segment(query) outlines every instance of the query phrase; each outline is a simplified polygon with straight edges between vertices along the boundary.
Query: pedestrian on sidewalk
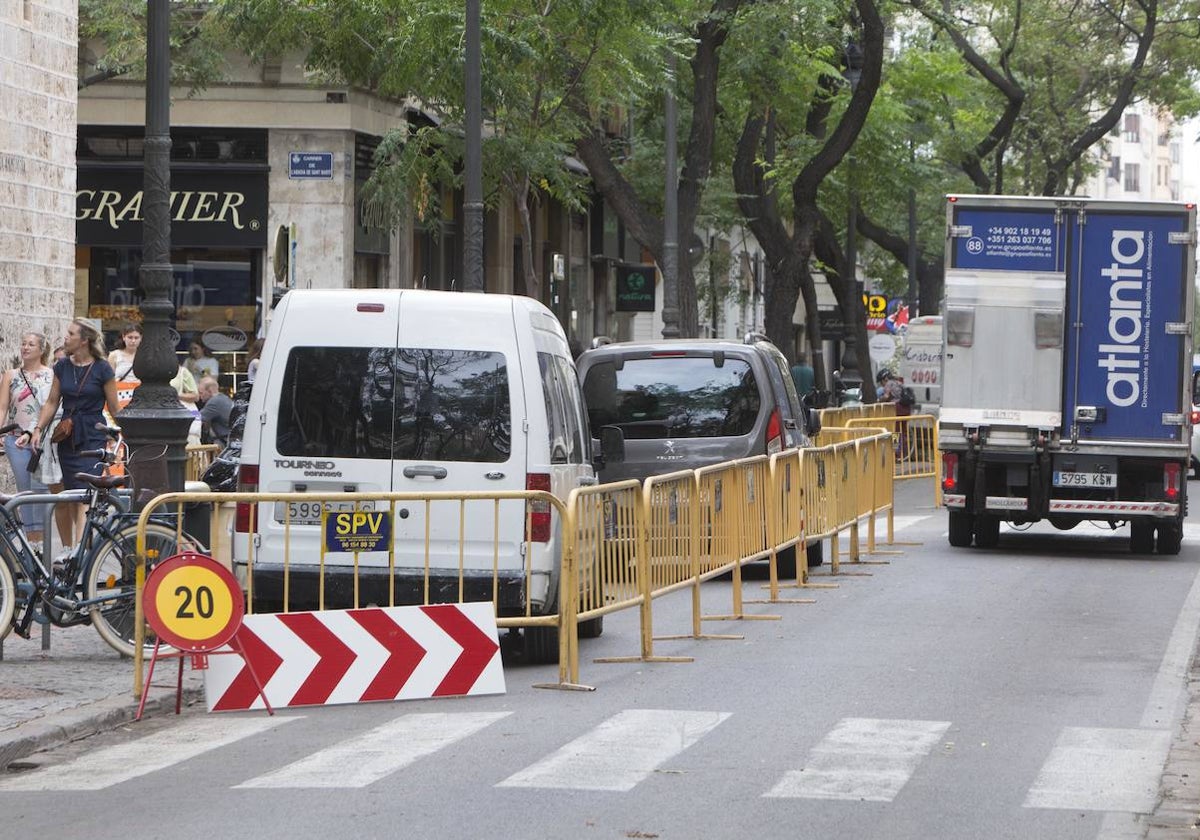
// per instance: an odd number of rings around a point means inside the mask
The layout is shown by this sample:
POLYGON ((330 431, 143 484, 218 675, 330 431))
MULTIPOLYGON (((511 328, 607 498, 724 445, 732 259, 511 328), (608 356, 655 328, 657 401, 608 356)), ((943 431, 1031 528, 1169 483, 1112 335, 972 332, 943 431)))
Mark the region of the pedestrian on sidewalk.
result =
POLYGON ((121 347, 113 350, 108 357, 108 362, 113 368, 117 384, 119 405, 123 410, 132 398, 133 392, 140 383, 133 370, 137 352, 143 337, 142 328, 137 324, 130 324, 121 331, 121 347))
MULTIPOLYGON (((0 380, 0 420, 4 424, 17 423, 22 431, 33 429, 52 388, 53 372, 49 366, 50 344, 43 334, 35 332, 22 334, 20 348, 20 366, 5 372, 0 380)), ((4 449, 15 477, 18 491, 58 492, 62 490, 62 473, 55 453, 42 450, 42 456, 33 464, 34 448, 18 445, 17 434, 4 437, 4 449)), ((26 518, 37 519, 26 523, 26 532, 31 542, 36 544, 42 541, 45 509, 26 512, 26 518)), ((69 512, 57 513, 60 537, 64 527, 69 527, 69 512)))
MULTIPOLYGON (((67 356, 53 366, 54 377, 49 394, 42 408, 35 427, 18 437, 18 442, 38 448, 44 437, 51 434, 51 423, 61 403, 62 419, 52 435, 58 437, 57 448, 66 489, 84 489, 87 485, 75 478, 77 472, 100 476, 104 465, 94 458, 81 455, 84 450, 104 449, 107 435, 95 426, 102 421, 105 407, 114 417, 119 411, 114 371, 107 361, 98 321, 79 318, 69 323, 63 345, 67 356)), ((72 533, 63 539, 64 549, 70 549, 83 531, 84 505, 76 503, 57 507, 69 508, 73 525, 72 533)))

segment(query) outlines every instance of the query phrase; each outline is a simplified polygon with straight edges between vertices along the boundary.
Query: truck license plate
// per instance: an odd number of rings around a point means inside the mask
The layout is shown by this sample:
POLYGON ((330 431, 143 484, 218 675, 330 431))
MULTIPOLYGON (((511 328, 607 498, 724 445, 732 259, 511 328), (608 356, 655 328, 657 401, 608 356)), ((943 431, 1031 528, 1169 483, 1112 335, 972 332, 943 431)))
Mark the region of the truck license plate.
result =
POLYGON ((1112 473, 1058 472, 1054 472, 1054 486, 1063 487, 1108 488, 1116 488, 1116 475, 1112 473))
MULTIPOLYGON (((306 525, 315 526, 320 524, 322 504, 319 500, 311 502, 276 502, 274 506, 274 518, 276 522, 283 523, 285 519, 285 510, 290 520, 291 525, 306 525)), ((349 512, 355 510, 355 502, 324 502, 324 509, 330 512, 349 512)), ((358 510, 373 510, 375 505, 371 502, 359 502, 358 510)))

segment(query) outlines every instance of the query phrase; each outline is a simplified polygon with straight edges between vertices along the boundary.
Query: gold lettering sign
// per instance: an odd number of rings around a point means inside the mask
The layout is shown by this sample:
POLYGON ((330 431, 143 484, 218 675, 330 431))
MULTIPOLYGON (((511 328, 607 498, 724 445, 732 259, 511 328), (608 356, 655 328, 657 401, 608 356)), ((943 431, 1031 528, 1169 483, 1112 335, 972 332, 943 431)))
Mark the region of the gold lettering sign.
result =
MULTIPOLYGON (((245 227, 239 211, 247 199, 243 192, 189 191, 172 191, 170 199, 173 220, 202 223, 208 222, 227 224, 240 231, 245 227)), ((91 220, 105 223, 115 231, 125 221, 143 222, 142 209, 143 191, 139 190, 127 199, 118 190, 98 190, 83 189, 77 191, 76 221, 91 220)))

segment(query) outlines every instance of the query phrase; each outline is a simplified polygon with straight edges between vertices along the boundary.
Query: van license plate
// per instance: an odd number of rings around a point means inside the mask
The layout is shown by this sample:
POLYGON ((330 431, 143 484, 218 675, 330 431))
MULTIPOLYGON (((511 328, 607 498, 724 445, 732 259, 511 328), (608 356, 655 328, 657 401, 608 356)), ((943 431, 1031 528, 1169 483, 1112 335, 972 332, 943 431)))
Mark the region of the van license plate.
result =
POLYGON ((1057 472, 1055 472, 1053 482, 1056 487, 1112 488, 1116 488, 1116 475, 1112 473, 1057 472))
MULTIPOLYGON (((315 526, 320 524, 322 504, 319 500, 311 502, 276 502, 274 506, 274 518, 276 522, 284 523, 286 513, 292 525, 308 525, 315 526)), ((355 510, 355 502, 324 502, 324 509, 330 512, 350 512, 355 510)), ((374 504, 370 502, 362 502, 358 504, 358 510, 374 510, 374 504)))

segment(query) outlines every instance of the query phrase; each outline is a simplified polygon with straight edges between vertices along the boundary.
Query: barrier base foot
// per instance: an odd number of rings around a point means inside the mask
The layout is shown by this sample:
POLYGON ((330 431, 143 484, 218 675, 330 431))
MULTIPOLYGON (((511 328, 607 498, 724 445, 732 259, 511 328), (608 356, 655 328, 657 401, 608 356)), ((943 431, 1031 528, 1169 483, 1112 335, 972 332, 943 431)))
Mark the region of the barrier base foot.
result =
POLYGON ((893 541, 884 543, 889 546, 922 546, 925 544, 922 542, 893 541))
MULTIPOLYGON (((890 565, 891 561, 889 560, 872 560, 860 559, 853 561, 849 561, 848 565, 890 565)), ((877 554, 881 552, 873 552, 877 554)))
POLYGON ((759 620, 781 620, 781 615, 737 615, 731 614, 729 615, 709 615, 700 617, 702 620, 719 621, 759 620))
POLYGON ((829 583, 813 583, 809 582, 802 584, 796 585, 796 588, 807 589, 835 589, 840 588, 839 584, 829 583))
POLYGON ((895 550, 890 550, 877 549, 866 552, 871 555, 902 555, 906 552, 895 550))
POLYGON ((810 577, 829 577, 834 578, 860 576, 873 576, 873 572, 857 571, 841 571, 834 573, 832 572, 828 573, 814 574, 810 573, 810 577))
POLYGON ((542 689, 570 691, 591 692, 596 690, 594 686, 570 683, 542 683, 535 684, 531 687, 542 689))
POLYGON ((817 603, 816 599, 806 598, 789 599, 787 598, 775 598, 773 599, 750 599, 744 600, 744 603, 753 604, 813 604, 817 603))
POLYGON ((593 659, 593 663, 629 663, 633 662, 686 663, 695 662, 694 657, 674 657, 658 656, 649 656, 607 657, 593 659))
POLYGON ((684 635, 672 635, 658 636, 654 637, 654 641, 669 640, 744 640, 744 635, 740 634, 686 634, 684 635))

